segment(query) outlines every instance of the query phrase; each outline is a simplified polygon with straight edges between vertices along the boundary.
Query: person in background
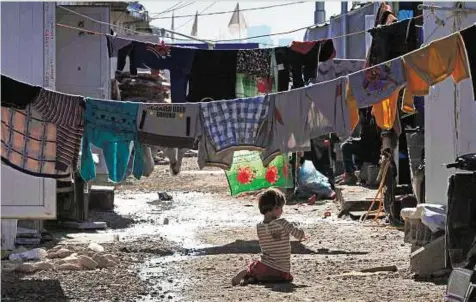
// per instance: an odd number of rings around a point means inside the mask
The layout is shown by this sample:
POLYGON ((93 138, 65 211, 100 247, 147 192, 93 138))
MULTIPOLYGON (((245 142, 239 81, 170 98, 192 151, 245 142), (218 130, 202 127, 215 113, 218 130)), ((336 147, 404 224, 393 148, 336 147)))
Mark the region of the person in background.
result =
POLYGON ((245 269, 239 272, 232 280, 233 285, 263 282, 291 282, 294 277, 290 274, 291 264, 291 250, 290 237, 291 235, 299 240, 306 240, 307 238, 303 230, 283 218, 280 218, 283 212, 283 207, 286 202, 284 194, 278 190, 271 188, 260 194, 258 202, 260 212, 264 217, 263 221, 257 225, 257 231, 261 252, 261 259, 253 262, 245 269))
POLYGON ((378 166, 380 156, 381 142, 381 131, 377 125, 374 118, 371 114, 371 108, 364 108, 359 110, 360 124, 359 122, 360 134, 358 138, 351 137, 344 141, 341 146, 343 158, 344 170, 346 172, 335 180, 340 185, 356 185, 357 179, 355 172, 365 161, 378 166))

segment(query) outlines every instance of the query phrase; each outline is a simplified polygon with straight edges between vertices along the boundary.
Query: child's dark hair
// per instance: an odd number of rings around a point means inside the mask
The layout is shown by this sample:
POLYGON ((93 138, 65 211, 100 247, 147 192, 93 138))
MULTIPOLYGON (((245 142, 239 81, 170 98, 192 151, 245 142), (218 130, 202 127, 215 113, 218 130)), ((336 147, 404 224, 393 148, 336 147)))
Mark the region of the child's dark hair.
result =
POLYGON ((285 195, 280 191, 276 189, 272 188, 270 188, 259 195, 258 205, 259 207, 260 213, 264 215, 270 211, 274 210, 276 208, 283 207, 286 202, 285 195))

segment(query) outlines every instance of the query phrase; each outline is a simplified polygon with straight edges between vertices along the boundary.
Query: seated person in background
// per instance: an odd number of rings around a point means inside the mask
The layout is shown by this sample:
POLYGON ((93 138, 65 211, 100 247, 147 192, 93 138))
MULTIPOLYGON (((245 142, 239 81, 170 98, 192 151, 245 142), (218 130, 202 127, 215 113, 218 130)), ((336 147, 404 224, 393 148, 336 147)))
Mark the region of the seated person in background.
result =
POLYGON ((276 189, 268 189, 259 196, 258 204, 260 212, 264 217, 263 221, 257 225, 257 233, 262 254, 260 261, 254 261, 245 269, 239 272, 232 280, 232 285, 237 285, 243 282, 244 284, 262 282, 291 282, 294 277, 290 274, 291 262, 291 250, 290 237, 291 235, 299 240, 303 240, 307 239, 303 230, 297 227, 283 218, 280 218, 283 212, 283 207, 286 202, 285 195, 276 189))
POLYGON ((359 158, 360 164, 368 162, 374 165, 378 165, 380 156, 381 140, 380 130, 375 121, 375 119, 371 114, 371 108, 363 108, 358 110, 360 119, 358 127, 360 128, 360 134, 358 138, 352 137, 343 142, 341 146, 345 173, 336 179, 336 182, 341 185, 356 185, 357 181, 357 177, 355 174, 356 169, 354 161, 354 156, 359 158))

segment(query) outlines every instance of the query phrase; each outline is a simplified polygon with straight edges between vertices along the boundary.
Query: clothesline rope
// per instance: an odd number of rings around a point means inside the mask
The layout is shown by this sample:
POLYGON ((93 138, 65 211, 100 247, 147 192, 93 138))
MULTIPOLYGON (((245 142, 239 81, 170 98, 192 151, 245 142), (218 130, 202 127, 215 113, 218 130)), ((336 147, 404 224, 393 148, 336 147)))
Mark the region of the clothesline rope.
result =
MULTIPOLYGON (((67 8, 63 6, 56 6, 62 9, 70 12, 77 15, 99 24, 107 25, 113 27, 118 28, 135 33, 140 34, 145 34, 141 32, 140 32, 120 26, 98 20, 82 14, 75 11, 67 8)), ((163 31, 173 34, 191 39, 197 41, 211 45, 215 44, 213 42, 198 38, 193 37, 182 33, 177 32, 162 28, 163 31)), ((155 34, 149 34, 147 35, 156 36, 160 37, 159 36, 155 34)))
MULTIPOLYGON (((95 32, 86 30, 84 28, 80 28, 67 25, 59 23, 57 23, 57 25, 63 27, 79 31, 89 32, 90 33, 99 35, 103 35, 107 36, 109 34, 95 32)), ((365 30, 361 31, 353 32, 333 37, 327 38, 333 40, 350 36, 367 33, 370 30, 365 30)), ((120 38, 125 39, 133 41, 147 43, 151 43, 148 41, 143 41, 127 37, 122 37, 120 38)), ((228 40, 212 40, 212 42, 219 42, 234 41, 238 39, 230 39, 228 40)), ((409 19, 418 19, 424 17, 423 14, 422 15, 416 16, 409 19)), ((241 39, 239 40, 244 40, 253 38, 257 38, 255 37, 249 37, 251 38, 241 39)), ((136 32, 140 34, 151 35, 146 33, 136 32)), ((152 36, 157 36, 159 39, 159 36, 155 35, 152 36)), ((424 18, 426 19, 428 16, 424 18)), ((130 30, 134 32, 136 31, 130 30)), ((182 39, 178 39, 176 40, 180 40, 182 39)))
MULTIPOLYGON (((377 65, 376 66, 386 64, 394 60, 403 58, 428 46, 429 45, 424 45, 426 46, 420 47, 420 48, 403 55, 381 63, 377 65)), ((365 72, 365 70, 369 70, 375 67, 375 66, 370 66, 372 67, 365 68, 353 73, 347 75, 342 77, 349 77, 360 72, 365 72)), ((290 91, 285 91, 281 92, 273 93, 268 93, 268 95, 275 95, 280 94, 287 93, 290 91)), ((452 33, 436 40, 442 40, 447 38, 454 34, 455 33, 452 33)), ((473 26, 475 25, 473 24, 463 29, 456 31, 459 32, 468 29, 473 26)), ((161 104, 159 103, 152 103, 136 102, 134 103, 145 104, 161 104)), ((175 103, 173 104, 180 105, 184 105, 184 103, 175 103)), ((311 84, 314 85, 319 85, 326 82, 321 82, 323 83, 311 84)), ((69 26, 61 24, 60 26, 69 27, 69 26)), ((75 29, 85 31, 84 29, 75 28, 75 29)), ((296 88, 299 89, 303 89, 307 87, 299 87, 301 88, 296 88)), ((116 101, 114 100, 102 100, 105 101, 116 101)), ((98 34, 94 32, 90 32, 96 34, 98 34)), ((296 90, 295 88, 293 91, 296 90)), ((422 16, 417 16, 420 17, 422 16)))

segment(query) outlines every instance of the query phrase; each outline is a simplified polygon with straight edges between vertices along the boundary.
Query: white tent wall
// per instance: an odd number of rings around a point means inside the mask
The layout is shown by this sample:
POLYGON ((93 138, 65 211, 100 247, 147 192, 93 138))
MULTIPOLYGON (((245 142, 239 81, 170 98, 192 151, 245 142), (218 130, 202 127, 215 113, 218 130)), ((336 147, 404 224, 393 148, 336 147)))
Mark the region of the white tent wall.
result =
MULTIPOLYGON (((447 169, 442 164, 453 162, 458 155, 472 152, 476 152, 476 103, 473 97, 471 80, 465 80, 458 85, 454 84, 450 77, 443 82, 431 87, 429 96, 425 97, 425 182, 426 202, 447 205, 447 188, 449 176, 454 173, 454 169, 447 169)), ((445 20, 445 26, 440 26, 435 23, 435 15, 430 15, 424 22, 424 34, 426 43, 443 37, 475 23, 476 19, 476 13, 457 13, 455 18, 451 18, 456 12, 452 10, 434 10, 438 17, 445 20)), ((437 2, 436 5, 440 7, 454 8, 457 2, 437 2)), ((476 9, 476 2, 463 2, 466 8, 476 9)), ((424 10, 424 16, 429 15, 430 10, 424 10)), ((425 5, 431 5, 431 2, 424 2, 425 5)))

